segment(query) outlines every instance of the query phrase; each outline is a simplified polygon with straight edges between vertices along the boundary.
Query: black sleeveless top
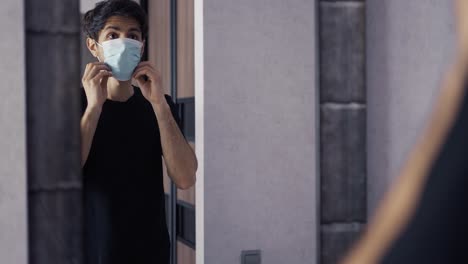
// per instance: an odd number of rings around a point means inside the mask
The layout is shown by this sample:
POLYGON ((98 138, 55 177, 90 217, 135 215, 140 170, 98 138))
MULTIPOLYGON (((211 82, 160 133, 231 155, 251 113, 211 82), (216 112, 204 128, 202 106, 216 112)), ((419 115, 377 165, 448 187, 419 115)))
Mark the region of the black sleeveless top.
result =
MULTIPOLYGON (((156 116, 151 105, 144 97, 139 88, 134 87, 134 95, 125 102, 107 100, 103 106, 88 158, 83 168, 83 172, 85 207, 85 225, 87 256, 87 264, 128 263, 169 263, 169 251, 170 243, 166 224, 165 199, 163 186, 162 151, 158 124, 156 116)), ((165 95, 177 124, 179 122, 176 108, 169 95, 165 95)), ((86 110, 87 103, 85 92, 82 88, 82 114, 86 110)))
POLYGON ((468 84, 465 88, 459 111, 442 147, 432 165, 419 202, 413 216, 406 227, 390 248, 380 263, 414 264, 419 263, 429 264, 450 263, 468 263, 468 245, 466 241, 468 234, 468 144, 468 95, 466 91, 468 84))

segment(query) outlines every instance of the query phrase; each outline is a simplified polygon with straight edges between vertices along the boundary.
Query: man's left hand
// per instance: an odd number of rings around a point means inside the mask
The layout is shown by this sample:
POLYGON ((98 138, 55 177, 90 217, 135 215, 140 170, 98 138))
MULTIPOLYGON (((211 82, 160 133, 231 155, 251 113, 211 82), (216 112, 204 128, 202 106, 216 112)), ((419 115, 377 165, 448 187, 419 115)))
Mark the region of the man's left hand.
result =
POLYGON ((152 63, 146 61, 144 62, 140 62, 136 68, 134 72, 132 77, 135 78, 144 96, 151 104, 158 105, 165 102, 164 92, 162 87, 161 80, 161 76, 159 72, 155 68, 152 63))

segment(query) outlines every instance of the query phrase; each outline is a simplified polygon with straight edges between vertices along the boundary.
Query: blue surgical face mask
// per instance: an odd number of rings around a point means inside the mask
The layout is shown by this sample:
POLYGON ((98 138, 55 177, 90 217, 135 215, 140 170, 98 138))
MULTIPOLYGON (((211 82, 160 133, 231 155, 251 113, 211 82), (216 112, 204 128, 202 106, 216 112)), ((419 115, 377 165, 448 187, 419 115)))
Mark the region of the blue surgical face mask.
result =
POLYGON ((126 81, 130 80, 134 70, 140 61, 141 57, 141 50, 143 43, 139 41, 131 39, 125 38, 119 38, 102 42, 102 44, 96 42, 99 46, 103 47, 104 63, 110 67, 112 72, 113 77, 120 81, 126 81))

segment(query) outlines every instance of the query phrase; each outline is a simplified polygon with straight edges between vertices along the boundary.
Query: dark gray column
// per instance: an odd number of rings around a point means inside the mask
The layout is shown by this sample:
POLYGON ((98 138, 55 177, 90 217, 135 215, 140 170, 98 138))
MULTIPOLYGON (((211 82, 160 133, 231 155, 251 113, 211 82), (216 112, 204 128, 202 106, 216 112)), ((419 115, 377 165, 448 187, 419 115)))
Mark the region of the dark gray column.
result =
POLYGON ((365 24, 364 1, 327 1, 321 0, 319 4, 319 45, 320 67, 320 156, 321 178, 321 223, 320 227, 321 247, 321 264, 336 263, 343 256, 360 233, 366 220, 366 106, 365 81, 365 24))
POLYGON ((83 263, 82 214, 82 200, 80 168, 79 99, 80 79, 80 16, 78 0, 57 0, 47 1, 25 0, 26 32, 26 59, 27 117, 28 177, 29 229, 29 263, 63 264, 68 263, 83 263))

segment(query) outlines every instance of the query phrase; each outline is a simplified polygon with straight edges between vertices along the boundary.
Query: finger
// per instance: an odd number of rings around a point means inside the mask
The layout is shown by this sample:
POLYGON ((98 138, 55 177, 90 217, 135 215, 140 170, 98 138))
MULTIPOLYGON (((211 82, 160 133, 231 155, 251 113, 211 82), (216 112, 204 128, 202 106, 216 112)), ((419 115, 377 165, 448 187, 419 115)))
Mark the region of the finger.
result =
POLYGON ((149 62, 140 62, 136 68, 135 67, 135 71, 142 68, 148 67, 154 70, 155 69, 153 65, 149 62))
POLYGON ((98 82, 98 80, 101 84, 103 78, 106 77, 112 76, 113 75, 109 72, 105 70, 102 70, 98 72, 94 78, 92 78, 92 80, 98 82))
POLYGON ((87 79, 89 76, 90 71, 94 68, 94 67, 103 65, 108 66, 103 62, 94 62, 86 64, 85 70, 84 72, 83 79, 87 79))
POLYGON ((138 80, 144 80, 143 76, 148 76, 148 77, 151 81, 154 78, 153 73, 150 69, 146 68, 141 68, 143 69, 140 69, 134 73, 133 78, 137 79, 138 80))
POLYGON ((110 73, 111 72, 110 68, 106 65, 98 65, 96 66, 92 66, 92 67, 89 72, 87 78, 88 80, 92 79, 101 71, 106 71, 110 73))
POLYGON ((83 83, 84 82, 88 80, 93 68, 94 68, 94 65, 92 63, 88 63, 86 66, 82 79, 83 83))
POLYGON ((86 80, 87 76, 89 72, 90 63, 86 64, 86 67, 85 67, 82 79, 82 81, 86 80))
POLYGON ((144 80, 136 79, 135 78, 137 86, 143 91, 144 90, 146 90, 145 82, 144 80))
POLYGON ((133 73, 134 74, 140 70, 143 69, 145 69, 150 68, 146 65, 138 65, 135 69, 133 73))
POLYGON ((147 67, 142 67, 138 69, 135 69, 134 73, 131 75, 135 77, 139 75, 143 72, 148 72, 151 70, 147 67))
POLYGON ((153 63, 152 63, 148 61, 142 61, 137 65, 143 65, 141 66, 145 65, 154 66, 153 63))
POLYGON ((107 86, 108 78, 112 75, 104 75, 101 80, 101 81, 100 85, 103 90, 104 92, 104 90, 107 91, 106 88, 107 90, 107 86))
POLYGON ((94 64, 92 63, 88 63, 86 66, 83 76, 82 80, 84 81, 88 80, 89 75, 91 70, 94 66, 94 64))
POLYGON ((155 79, 159 78, 160 75, 158 71, 151 67, 147 66, 143 66, 140 68, 135 70, 132 76, 132 77, 136 78, 140 75, 142 71, 146 71, 146 74, 153 79, 155 79))
POLYGON ((85 72, 90 70, 92 67, 102 65, 107 65, 103 62, 90 62, 92 63, 87 63, 85 68, 85 72))

